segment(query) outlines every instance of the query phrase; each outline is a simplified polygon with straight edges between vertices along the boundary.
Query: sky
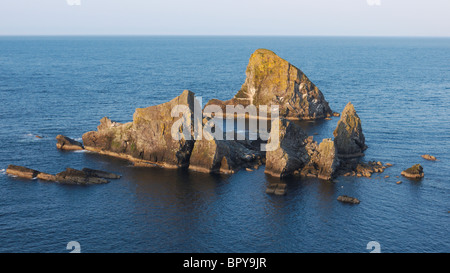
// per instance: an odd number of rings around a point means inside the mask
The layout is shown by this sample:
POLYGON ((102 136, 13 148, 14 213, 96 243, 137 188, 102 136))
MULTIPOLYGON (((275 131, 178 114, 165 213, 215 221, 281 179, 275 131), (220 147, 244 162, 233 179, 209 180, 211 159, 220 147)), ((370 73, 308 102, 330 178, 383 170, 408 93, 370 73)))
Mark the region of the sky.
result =
POLYGON ((291 0, 0 0, 0 35, 284 35, 307 36, 429 36, 450 37, 450 0, 291 0))

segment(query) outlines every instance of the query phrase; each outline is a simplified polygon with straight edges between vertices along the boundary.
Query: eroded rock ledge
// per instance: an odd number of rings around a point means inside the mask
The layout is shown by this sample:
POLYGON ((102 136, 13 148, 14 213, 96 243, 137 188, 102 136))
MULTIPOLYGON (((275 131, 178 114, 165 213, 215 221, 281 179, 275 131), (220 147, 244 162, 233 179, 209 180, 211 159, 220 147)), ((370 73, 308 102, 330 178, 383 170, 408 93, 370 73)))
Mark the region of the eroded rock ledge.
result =
POLYGON ((82 170, 78 170, 70 168, 67 168, 66 170, 55 175, 50 174, 31 169, 26 167, 14 165, 9 165, 6 171, 7 174, 27 179, 38 179, 46 181, 57 182, 63 184, 80 184, 84 185, 93 184, 104 184, 110 182, 106 179, 116 179, 120 178, 120 175, 110 173, 103 171, 90 169, 86 168, 82 170))

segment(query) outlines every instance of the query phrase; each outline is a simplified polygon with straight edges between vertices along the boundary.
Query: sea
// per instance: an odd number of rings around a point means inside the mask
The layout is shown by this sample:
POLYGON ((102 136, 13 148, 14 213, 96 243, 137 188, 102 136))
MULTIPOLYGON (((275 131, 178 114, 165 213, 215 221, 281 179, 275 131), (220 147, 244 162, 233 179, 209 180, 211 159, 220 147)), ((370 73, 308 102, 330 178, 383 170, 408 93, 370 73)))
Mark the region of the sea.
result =
MULTIPOLYGON (((450 253, 450 38, 228 36, 1 36, 0 45, 0 253, 69 253, 73 241, 81 253, 368 253, 375 250, 385 253, 450 253), (135 109, 167 102, 188 88, 205 102, 211 99, 231 99, 245 81, 245 72, 251 53, 260 48, 270 49, 303 71, 321 90, 333 111, 340 113, 348 102, 352 102, 360 118, 368 147, 361 162, 378 161, 394 165, 370 178, 338 177, 332 181, 294 177, 283 179, 287 186, 286 196, 266 195, 266 185, 280 180, 264 174, 264 166, 253 172, 243 170, 231 175, 204 174, 191 171, 136 167, 124 160, 82 151, 66 152, 56 149, 56 137, 59 133, 80 141, 84 132, 95 130, 104 115, 118 122, 130 122, 135 109), (12 177, 4 173, 9 164, 21 165, 49 173, 58 173, 68 168, 93 168, 121 174, 122 178, 103 185, 67 185, 12 177), (399 173, 415 164, 423 165, 425 176, 422 180, 408 180, 399 173), (357 206, 336 201, 339 195, 349 195, 362 201, 357 206), (436 155, 437 161, 426 161, 422 154, 436 155)), ((302 123, 303 129, 317 141, 332 137, 339 117, 302 123)))

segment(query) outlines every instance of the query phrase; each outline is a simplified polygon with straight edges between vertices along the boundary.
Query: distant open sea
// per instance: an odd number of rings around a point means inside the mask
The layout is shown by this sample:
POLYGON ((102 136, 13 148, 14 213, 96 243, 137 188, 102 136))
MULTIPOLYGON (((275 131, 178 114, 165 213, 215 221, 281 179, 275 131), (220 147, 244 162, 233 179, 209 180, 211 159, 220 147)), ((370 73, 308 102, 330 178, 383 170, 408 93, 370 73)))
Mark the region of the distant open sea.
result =
MULTIPOLYGON (((0 37, 0 252, 66 252, 67 242, 80 242, 82 252, 367 252, 367 242, 378 241, 382 252, 450 252, 450 38, 248 37, 106 37, 75 37, 0 37), (133 167, 129 162, 86 152, 63 152, 56 149, 56 135, 61 134, 80 140, 83 133, 94 130, 104 115, 120 122, 131 121, 135 108, 159 104, 178 96, 185 88, 193 91, 206 102, 211 98, 230 99, 245 81, 245 70, 251 54, 258 48, 270 49, 302 70, 321 90, 333 111, 340 112, 350 100, 361 119, 368 149, 363 161, 375 160, 394 164, 382 174, 374 174, 371 178, 339 177, 333 182, 301 178, 287 178, 288 190, 285 196, 266 195, 265 190, 268 183, 277 180, 264 175, 264 167, 254 172, 240 171, 231 176, 202 174, 188 171, 133 167), (87 167, 120 173, 124 176, 105 185, 75 186, 18 179, 4 174, 8 164, 16 164, 51 173, 58 173, 67 167, 78 168, 87 167), (411 181, 400 176, 401 171, 417 163, 423 165, 425 176, 421 181, 411 181), (355 196, 362 201, 359 205, 345 205, 336 200, 339 195, 355 196), (426 161, 419 156, 426 153, 438 157, 436 162, 426 161)), ((305 123, 303 128, 318 141, 331 137, 339 117, 331 120, 305 123)))

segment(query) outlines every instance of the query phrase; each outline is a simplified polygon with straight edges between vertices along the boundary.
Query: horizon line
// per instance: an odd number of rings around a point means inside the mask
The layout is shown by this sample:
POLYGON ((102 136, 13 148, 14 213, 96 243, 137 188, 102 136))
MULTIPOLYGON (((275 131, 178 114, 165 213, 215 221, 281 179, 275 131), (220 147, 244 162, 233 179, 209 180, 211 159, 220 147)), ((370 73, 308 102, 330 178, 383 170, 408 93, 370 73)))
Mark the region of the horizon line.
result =
POLYGON ((352 38, 450 38, 450 36, 406 35, 332 35, 313 35, 277 34, 0 34, 0 37, 87 37, 85 36, 94 37, 161 37, 319 37, 352 38))

